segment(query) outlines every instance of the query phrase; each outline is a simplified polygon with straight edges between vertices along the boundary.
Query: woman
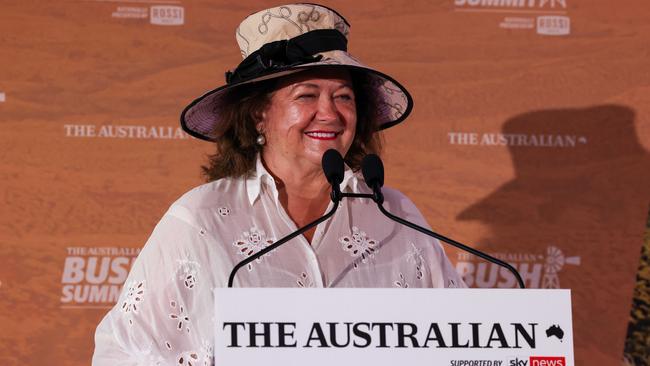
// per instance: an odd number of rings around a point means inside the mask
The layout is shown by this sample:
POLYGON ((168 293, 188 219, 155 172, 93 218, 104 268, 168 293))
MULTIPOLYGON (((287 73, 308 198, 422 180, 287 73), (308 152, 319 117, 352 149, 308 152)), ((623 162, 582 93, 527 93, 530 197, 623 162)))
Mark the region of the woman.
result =
MULTIPOLYGON (((187 132, 198 138, 216 142, 217 151, 204 171, 211 182, 190 191, 173 204, 156 227, 132 269, 119 302, 103 320, 96 331, 95 365, 124 364, 212 364, 212 287, 224 287, 233 265, 323 214, 328 209, 330 187, 322 173, 321 157, 331 147, 343 154, 347 165, 341 190, 345 192, 371 192, 357 173, 363 155, 379 151, 379 130, 398 124, 409 114, 413 103, 405 88, 392 79, 355 61, 346 51, 348 24, 336 11, 314 4, 294 4, 260 11, 245 19, 236 32, 244 60, 233 72, 227 72, 227 84, 200 97, 184 110, 180 121, 187 132)), ((370 200, 344 200, 335 215, 312 230, 257 260, 238 273, 235 287, 451 287, 464 286, 450 264, 438 242, 386 219, 370 200)), ((396 190, 384 189, 386 209, 421 225, 427 224, 412 203, 396 190)))

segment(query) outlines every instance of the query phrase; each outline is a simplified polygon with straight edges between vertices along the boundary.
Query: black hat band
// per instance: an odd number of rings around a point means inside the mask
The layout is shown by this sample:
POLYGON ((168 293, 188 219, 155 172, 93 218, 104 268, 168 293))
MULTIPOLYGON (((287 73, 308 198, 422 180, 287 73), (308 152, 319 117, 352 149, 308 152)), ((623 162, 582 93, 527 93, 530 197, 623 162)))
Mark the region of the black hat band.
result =
POLYGON ((347 38, 337 30, 331 29, 317 29, 287 40, 275 41, 266 44, 245 58, 233 72, 229 71, 225 73, 227 84, 241 83, 282 69, 308 63, 319 62, 322 56, 312 56, 323 52, 336 50, 347 51, 347 38))

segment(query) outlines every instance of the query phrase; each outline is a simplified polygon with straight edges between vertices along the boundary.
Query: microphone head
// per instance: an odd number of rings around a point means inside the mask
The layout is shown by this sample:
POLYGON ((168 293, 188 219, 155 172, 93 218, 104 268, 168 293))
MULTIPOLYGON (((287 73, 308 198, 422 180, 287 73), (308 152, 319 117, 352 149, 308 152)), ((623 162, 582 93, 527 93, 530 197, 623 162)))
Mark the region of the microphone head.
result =
POLYGON ((344 174, 344 161, 342 156, 337 150, 333 149, 328 149, 324 154, 322 158, 322 167, 326 178, 329 183, 333 185, 340 185, 343 180, 344 174))
POLYGON ((367 185, 371 188, 377 187, 380 188, 384 185, 384 169, 383 164, 380 158, 375 154, 368 154, 363 158, 361 166, 362 173, 365 181, 367 185))

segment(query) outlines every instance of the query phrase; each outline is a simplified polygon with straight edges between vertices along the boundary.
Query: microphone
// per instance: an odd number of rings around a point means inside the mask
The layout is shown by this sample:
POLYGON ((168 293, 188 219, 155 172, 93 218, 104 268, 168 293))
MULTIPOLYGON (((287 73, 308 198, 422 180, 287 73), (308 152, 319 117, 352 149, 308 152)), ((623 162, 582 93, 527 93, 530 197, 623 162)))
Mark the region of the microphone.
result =
POLYGON ((324 154, 321 161, 323 170, 326 178, 332 187, 332 190, 330 196, 333 202, 337 202, 342 199, 341 195, 340 186, 344 176, 344 160, 340 153, 334 149, 328 149, 324 154))
POLYGON ((489 255, 481 251, 439 234, 413 223, 392 214, 383 208, 383 194, 380 192, 384 182, 384 171, 383 164, 378 156, 374 154, 370 154, 365 156, 362 162, 362 172, 365 182, 373 191, 373 195, 372 199, 376 202, 379 209, 382 213, 390 219, 422 233, 440 240, 464 251, 468 252, 485 260, 507 269, 513 274, 521 288, 525 288, 524 282, 517 270, 513 266, 506 262, 489 255))
POLYGON ((367 154, 362 161, 362 174, 366 183, 373 191, 373 200, 379 204, 383 203, 383 196, 381 189, 384 183, 384 167, 380 158, 375 154, 367 154))
POLYGON ((332 200, 333 204, 332 208, 324 215, 304 226, 289 234, 272 244, 266 247, 236 264, 231 271, 228 281, 228 289, 233 286, 234 279, 238 271, 243 267, 301 234, 331 217, 337 209, 342 196, 340 189, 340 185, 343 179, 344 173, 344 161, 339 152, 334 149, 329 149, 324 154, 322 160, 322 165, 324 173, 328 181, 332 186, 332 190, 330 196, 332 200))

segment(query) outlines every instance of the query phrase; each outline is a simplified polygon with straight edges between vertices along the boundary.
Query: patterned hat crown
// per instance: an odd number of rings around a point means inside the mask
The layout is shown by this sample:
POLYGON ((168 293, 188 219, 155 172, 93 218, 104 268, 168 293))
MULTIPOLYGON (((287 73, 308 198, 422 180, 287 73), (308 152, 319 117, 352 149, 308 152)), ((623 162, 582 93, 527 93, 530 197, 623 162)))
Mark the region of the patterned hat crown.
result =
POLYGON ((293 4, 267 9, 250 15, 242 21, 236 31, 236 37, 243 59, 266 44, 280 40, 288 40, 314 30, 334 29, 340 32, 343 36, 347 37, 349 33, 349 25, 343 17, 331 9, 316 4, 293 4))

